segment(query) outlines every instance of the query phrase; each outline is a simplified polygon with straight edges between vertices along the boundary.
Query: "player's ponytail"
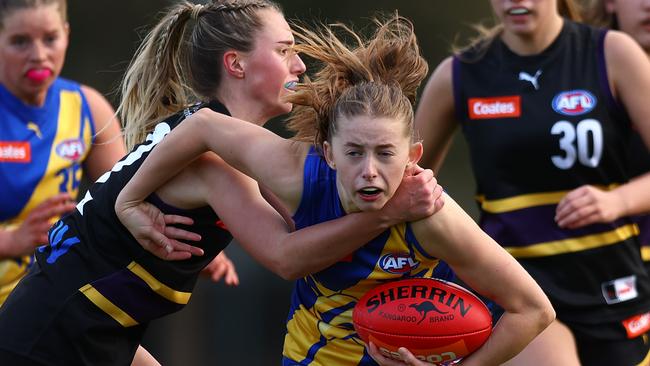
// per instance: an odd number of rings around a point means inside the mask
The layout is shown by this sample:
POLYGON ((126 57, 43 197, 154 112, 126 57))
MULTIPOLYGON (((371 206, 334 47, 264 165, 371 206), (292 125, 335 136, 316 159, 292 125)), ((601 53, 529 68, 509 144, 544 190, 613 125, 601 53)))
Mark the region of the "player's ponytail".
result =
POLYGON ((338 24, 333 28, 342 31, 342 35, 353 42, 353 46, 347 46, 334 32, 332 27, 321 27, 321 31, 313 32, 299 26, 295 26, 297 37, 301 42, 297 47, 299 51, 321 63, 322 67, 315 75, 313 80, 307 79, 289 99, 296 106, 288 122, 288 128, 295 133, 295 139, 312 142, 319 147, 336 132, 338 120, 342 117, 352 117, 362 115, 374 117, 388 117, 403 120, 406 124, 405 133, 413 134, 413 110, 417 89, 427 73, 428 65, 421 55, 413 29, 413 24, 407 19, 396 15, 385 21, 375 20, 377 30, 370 39, 364 40, 346 25, 338 24))
POLYGON ((140 142, 158 121, 183 109, 192 103, 216 98, 222 75, 221 61, 225 52, 229 50, 248 52, 252 50, 256 33, 262 28, 263 22, 259 14, 260 9, 273 9, 281 13, 281 8, 274 2, 267 0, 213 0, 204 5, 183 1, 171 7, 146 37, 136 53, 125 75, 122 85, 121 101, 118 112, 125 127, 126 145, 130 147, 140 142))
POLYGON ((139 47, 126 72, 122 83, 121 100, 118 111, 123 124, 126 143, 129 148, 142 141, 148 132, 159 119, 172 114, 190 103, 194 96, 184 81, 183 73, 186 68, 186 55, 183 49, 183 41, 186 31, 186 26, 191 16, 194 5, 187 2, 182 2, 172 7, 147 36, 139 47))

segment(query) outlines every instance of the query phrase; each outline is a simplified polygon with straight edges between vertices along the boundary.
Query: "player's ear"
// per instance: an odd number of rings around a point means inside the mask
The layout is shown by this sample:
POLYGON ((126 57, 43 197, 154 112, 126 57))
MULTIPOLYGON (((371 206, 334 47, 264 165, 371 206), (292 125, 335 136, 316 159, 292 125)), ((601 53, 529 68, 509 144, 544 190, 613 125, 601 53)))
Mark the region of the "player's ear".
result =
POLYGON ((323 144, 323 153, 327 163, 331 168, 335 170, 336 169, 336 165, 334 161, 333 154, 333 150, 331 144, 327 141, 326 140, 323 144))
POLYGON ((240 53, 234 50, 229 50, 224 53, 223 59, 223 63, 226 73, 236 78, 243 78, 245 74, 244 73, 244 63, 240 54, 240 53))
POLYGON ((421 142, 417 142, 413 144, 412 144, 410 148, 409 155, 409 166, 412 165, 417 164, 421 158, 423 154, 423 146, 421 142))

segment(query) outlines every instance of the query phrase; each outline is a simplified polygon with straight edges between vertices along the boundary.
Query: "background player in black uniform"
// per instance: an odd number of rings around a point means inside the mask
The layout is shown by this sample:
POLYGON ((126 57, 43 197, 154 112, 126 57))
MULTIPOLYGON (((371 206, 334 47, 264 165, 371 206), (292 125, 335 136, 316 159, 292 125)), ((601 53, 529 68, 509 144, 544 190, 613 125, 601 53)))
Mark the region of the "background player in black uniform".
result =
POLYGON ((455 127, 461 126, 469 147, 481 211, 481 226, 523 264, 547 293, 557 312, 558 320, 509 364, 532 365, 634 365, 647 363, 649 346, 646 341, 650 303, 650 281, 638 253, 638 229, 629 216, 648 211, 650 207, 650 176, 646 175, 630 183, 626 146, 632 123, 646 141, 650 143, 650 103, 650 62, 631 38, 619 32, 604 32, 567 20, 579 14, 574 2, 558 0, 519 1, 491 0, 499 24, 474 44, 442 62, 433 74, 422 96, 415 121, 422 135, 429 167, 439 168, 455 127))
MULTIPOLYGON (((650 58, 650 2, 643 0, 591 0, 585 8, 585 20, 595 25, 623 31, 633 37, 650 58)), ((634 175, 642 175, 650 171, 650 155, 646 146, 638 133, 634 133, 630 135, 629 148, 630 157, 628 161, 631 169, 630 173, 634 175)), ((637 223, 640 229, 641 253, 647 269, 650 270, 650 215, 640 215, 637 223)))
POLYGON ((241 0, 200 5, 183 2, 171 8, 147 37, 126 74, 121 108, 130 145, 140 137, 144 141, 93 184, 74 212, 55 224, 49 234, 49 245, 37 250, 37 263, 0 310, 0 365, 129 365, 148 322, 182 308, 188 301, 200 270, 229 243, 233 235, 256 258, 276 273, 288 278, 323 268, 347 254, 394 223, 429 215, 440 205, 434 203, 434 193, 441 193, 429 171, 407 178, 399 195, 382 211, 356 215, 289 234, 287 222, 261 197, 256 183, 227 165, 214 154, 205 154, 194 161, 147 199, 156 227, 151 228, 181 238, 196 240, 200 250, 168 257, 172 259, 186 258, 193 254, 205 254, 175 262, 163 261, 143 249, 117 218, 114 207, 117 196, 151 151, 169 132, 198 109, 204 107, 262 124, 269 118, 290 111, 291 105, 281 101, 281 97, 289 93, 306 67, 293 50, 293 35, 279 8, 269 1, 241 0), (167 227, 169 223, 190 224, 198 236, 178 228, 167 227), (186 107, 199 99, 213 100, 209 103, 186 107))

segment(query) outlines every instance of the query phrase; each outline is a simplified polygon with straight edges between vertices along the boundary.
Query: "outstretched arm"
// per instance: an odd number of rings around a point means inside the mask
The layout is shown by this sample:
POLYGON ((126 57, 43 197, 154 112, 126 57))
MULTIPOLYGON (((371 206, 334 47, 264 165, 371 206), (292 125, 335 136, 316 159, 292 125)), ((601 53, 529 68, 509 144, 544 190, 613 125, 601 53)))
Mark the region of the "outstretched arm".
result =
POLYGON ((308 150, 308 146, 285 139, 259 126, 203 108, 190 116, 174 129, 155 147, 120 195, 125 202, 142 200, 157 189, 162 184, 178 173, 194 160, 205 152, 212 151, 224 159, 227 163, 268 187, 293 214, 298 205, 302 194, 303 162, 308 150))
POLYGON ((285 279, 295 279, 322 269, 334 263, 367 242, 387 228, 404 219, 409 219, 414 207, 419 217, 435 210, 435 202, 432 195, 440 193, 440 188, 436 185, 431 171, 425 171, 406 180, 407 186, 415 183, 417 187, 411 187, 406 191, 399 193, 398 200, 390 202, 383 210, 346 215, 342 218, 292 232, 283 218, 261 195, 256 182, 228 165, 215 154, 206 154, 192 164, 191 170, 199 177, 194 179, 193 189, 200 196, 207 197, 207 201, 242 247, 256 260, 285 279), (423 192, 414 197, 410 193, 423 192), (429 181, 424 186, 422 180, 429 181))

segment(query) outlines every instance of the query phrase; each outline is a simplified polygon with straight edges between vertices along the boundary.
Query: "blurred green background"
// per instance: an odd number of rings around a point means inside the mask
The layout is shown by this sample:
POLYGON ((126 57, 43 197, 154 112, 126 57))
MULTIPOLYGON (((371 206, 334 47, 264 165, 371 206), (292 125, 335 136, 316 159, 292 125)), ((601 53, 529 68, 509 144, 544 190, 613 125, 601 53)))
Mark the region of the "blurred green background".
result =
MULTIPOLYGON (((188 306, 183 311, 153 324, 147 334, 144 344, 165 366, 212 365, 280 365, 285 320, 290 300, 292 283, 283 280, 251 260, 234 242, 225 250, 236 263, 241 283, 236 289, 204 280, 200 281, 188 306)), ((71 27, 71 40, 63 76, 92 86, 104 93, 115 106, 118 98, 117 90, 121 77, 140 41, 158 18, 158 13, 173 2, 157 0, 119 1, 97 0, 89 1, 69 0, 69 15, 71 27)), ((328 22, 342 21, 360 30, 377 11, 390 12, 396 10, 413 21, 425 57, 430 65, 430 72, 448 55, 452 44, 466 40, 473 32, 470 25, 476 22, 490 19, 489 2, 472 0, 331 0, 327 1, 305 0, 280 0, 287 18, 306 21, 317 20, 328 22)), ((472 199, 474 188, 465 145, 457 133, 454 144, 438 178, 443 187, 475 218, 477 210, 472 199)), ((274 120, 267 126, 282 135, 282 120, 274 120)))

